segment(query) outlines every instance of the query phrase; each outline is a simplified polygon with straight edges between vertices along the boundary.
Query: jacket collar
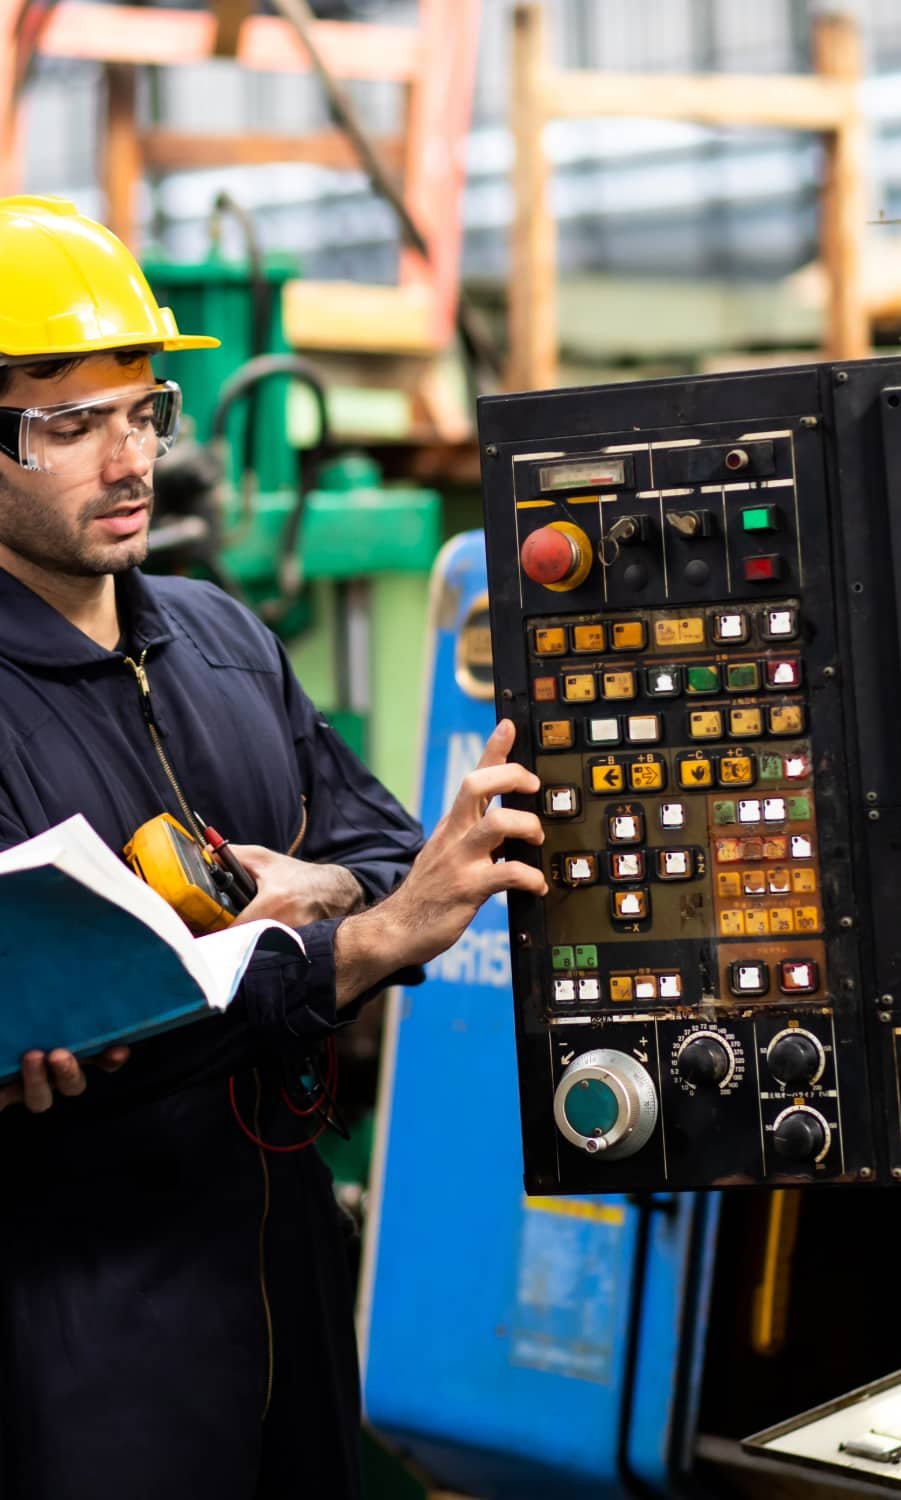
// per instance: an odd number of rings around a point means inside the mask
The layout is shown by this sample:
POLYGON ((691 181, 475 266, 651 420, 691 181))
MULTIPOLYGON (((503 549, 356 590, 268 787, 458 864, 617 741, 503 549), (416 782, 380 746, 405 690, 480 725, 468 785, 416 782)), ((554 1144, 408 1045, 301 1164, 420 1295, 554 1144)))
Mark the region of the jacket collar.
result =
MULTIPOLYGON (((0 569, 0 656, 34 667, 79 667, 108 662, 121 656, 119 651, 107 651, 71 624, 54 608, 5 570, 0 569)), ((116 586, 120 612, 130 649, 155 646, 171 639, 173 634, 170 622, 162 613, 153 593, 151 582, 134 568, 117 578, 116 586)))

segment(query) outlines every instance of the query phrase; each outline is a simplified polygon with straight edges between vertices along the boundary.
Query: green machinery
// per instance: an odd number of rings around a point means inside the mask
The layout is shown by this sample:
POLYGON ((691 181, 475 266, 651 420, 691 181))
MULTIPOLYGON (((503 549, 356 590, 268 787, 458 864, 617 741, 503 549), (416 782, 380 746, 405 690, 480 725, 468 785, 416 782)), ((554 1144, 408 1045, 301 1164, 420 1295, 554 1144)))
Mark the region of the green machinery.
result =
MULTIPOLYGON (((204 261, 192 264, 146 259, 145 271, 161 303, 172 306, 181 325, 203 328, 222 338, 222 348, 168 359, 164 373, 180 380, 198 454, 215 459, 215 547, 205 553, 211 574, 256 609, 285 640, 294 668, 306 689, 348 741, 403 802, 414 794, 423 642, 429 572, 443 535, 441 498, 436 491, 384 482, 378 465, 366 452, 342 450, 322 433, 330 403, 310 370, 308 379, 292 380, 287 370, 304 371, 285 343, 280 312, 282 286, 299 268, 285 257, 262 257, 254 247, 246 265, 228 262, 215 251, 204 261)), ((172 566, 163 551, 157 565, 172 566)))

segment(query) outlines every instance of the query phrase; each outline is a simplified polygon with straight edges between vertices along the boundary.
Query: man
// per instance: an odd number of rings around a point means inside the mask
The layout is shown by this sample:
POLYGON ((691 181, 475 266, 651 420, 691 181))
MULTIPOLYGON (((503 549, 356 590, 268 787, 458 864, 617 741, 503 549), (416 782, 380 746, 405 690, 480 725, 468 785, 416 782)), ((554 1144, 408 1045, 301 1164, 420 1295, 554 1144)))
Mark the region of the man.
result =
POLYGON ((56 200, 0 200, 0 844, 17 843, 79 810, 117 852, 144 820, 166 810, 190 824, 194 807, 234 839, 259 888, 243 917, 274 916, 301 931, 307 958, 257 957, 227 1015, 106 1056, 92 1069, 63 1051, 26 1053, 19 1081, 0 1090, 0 1495, 3 1500, 288 1500, 351 1500, 358 1495, 356 1367, 343 1243, 327 1175, 314 1150, 295 1150, 299 1135, 282 1088, 303 1066, 311 1041, 325 1037, 371 994, 454 943, 488 895, 510 887, 541 895, 544 877, 528 863, 494 861, 505 838, 541 842, 537 818, 493 804, 498 793, 534 794, 536 778, 507 761, 513 727, 502 723, 441 826, 423 847, 415 824, 335 737, 294 681, 279 645, 251 614, 208 584, 143 577, 155 457, 175 436, 178 390, 155 382, 151 353, 216 343, 179 334, 169 310, 159 308, 130 253, 105 230, 56 200))

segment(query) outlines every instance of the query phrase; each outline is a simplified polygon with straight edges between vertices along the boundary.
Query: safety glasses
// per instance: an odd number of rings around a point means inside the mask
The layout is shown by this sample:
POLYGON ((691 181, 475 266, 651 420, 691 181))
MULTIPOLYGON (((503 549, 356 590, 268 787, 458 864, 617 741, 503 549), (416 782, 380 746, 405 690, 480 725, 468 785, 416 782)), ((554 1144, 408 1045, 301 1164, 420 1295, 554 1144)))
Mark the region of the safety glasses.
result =
POLYGON ((177 435, 181 412, 181 390, 175 382, 168 382, 126 390, 86 401, 24 409, 0 407, 0 451, 28 470, 73 477, 98 475, 108 463, 117 459, 130 441, 136 450, 151 461, 170 449, 177 435))

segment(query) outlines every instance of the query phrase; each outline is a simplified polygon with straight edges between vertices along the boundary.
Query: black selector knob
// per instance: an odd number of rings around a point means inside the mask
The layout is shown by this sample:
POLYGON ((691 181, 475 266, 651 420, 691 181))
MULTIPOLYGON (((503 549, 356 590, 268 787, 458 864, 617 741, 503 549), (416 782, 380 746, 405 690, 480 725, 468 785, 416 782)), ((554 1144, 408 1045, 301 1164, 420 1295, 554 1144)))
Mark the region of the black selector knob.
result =
POLYGON ((677 1066, 680 1076, 688 1082, 699 1087, 719 1085, 729 1072, 732 1060, 725 1044, 712 1036, 697 1036, 687 1041, 680 1050, 677 1059, 677 1066))
POLYGON ((816 1160, 827 1144, 826 1126, 818 1115, 806 1109, 789 1110, 776 1124, 773 1133, 773 1146, 776 1154, 788 1160, 798 1162, 816 1160))
POLYGON ((785 1086, 801 1086, 816 1078, 822 1070, 823 1060, 819 1047, 812 1037, 803 1033, 781 1035, 773 1040, 767 1052, 767 1062, 777 1080, 785 1086))

